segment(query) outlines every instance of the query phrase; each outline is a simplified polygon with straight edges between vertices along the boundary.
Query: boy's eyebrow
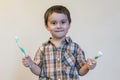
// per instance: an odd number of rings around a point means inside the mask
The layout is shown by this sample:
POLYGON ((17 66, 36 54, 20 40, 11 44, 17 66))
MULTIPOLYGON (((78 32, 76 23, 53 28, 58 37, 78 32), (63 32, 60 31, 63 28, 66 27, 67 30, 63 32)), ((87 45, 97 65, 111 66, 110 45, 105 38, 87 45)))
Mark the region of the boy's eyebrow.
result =
MULTIPOLYGON (((67 21, 69 19, 62 19, 59 21, 67 21)), ((52 20, 47 20, 50 21, 57 21, 54 19, 52 20)))
POLYGON ((61 19, 64 20, 69 20, 67 19, 61 19))

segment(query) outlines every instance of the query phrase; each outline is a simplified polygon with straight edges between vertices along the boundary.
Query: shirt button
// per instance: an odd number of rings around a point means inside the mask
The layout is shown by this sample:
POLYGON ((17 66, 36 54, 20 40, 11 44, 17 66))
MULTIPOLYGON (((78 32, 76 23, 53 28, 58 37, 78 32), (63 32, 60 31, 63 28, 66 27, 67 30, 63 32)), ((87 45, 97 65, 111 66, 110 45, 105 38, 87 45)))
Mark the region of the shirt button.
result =
POLYGON ((57 70, 60 71, 59 67, 57 70))
POLYGON ((60 59, 61 58, 58 58, 58 62, 60 59))

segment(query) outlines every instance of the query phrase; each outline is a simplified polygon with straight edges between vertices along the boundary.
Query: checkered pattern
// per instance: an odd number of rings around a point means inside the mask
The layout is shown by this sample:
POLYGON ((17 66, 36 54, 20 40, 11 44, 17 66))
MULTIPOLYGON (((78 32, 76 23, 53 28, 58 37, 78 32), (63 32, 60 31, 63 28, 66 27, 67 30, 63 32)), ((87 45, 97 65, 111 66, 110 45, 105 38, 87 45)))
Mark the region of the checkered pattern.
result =
POLYGON ((35 63, 40 67, 42 71, 41 72, 39 76, 39 80, 59 80, 57 79, 64 80, 80 80, 79 77, 79 70, 85 63, 86 62, 84 53, 79 46, 79 45, 73 42, 70 37, 66 37, 62 42, 61 46, 58 48, 55 47, 53 43, 52 43, 50 39, 45 43, 38 49, 34 58, 35 63))

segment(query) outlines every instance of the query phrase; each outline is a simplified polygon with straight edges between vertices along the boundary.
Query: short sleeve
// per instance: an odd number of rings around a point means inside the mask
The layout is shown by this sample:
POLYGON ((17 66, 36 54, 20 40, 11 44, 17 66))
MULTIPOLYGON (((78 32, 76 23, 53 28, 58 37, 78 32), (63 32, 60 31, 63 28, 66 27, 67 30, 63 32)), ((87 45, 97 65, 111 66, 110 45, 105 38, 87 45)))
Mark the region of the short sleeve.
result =
POLYGON ((39 47, 36 52, 34 58, 34 62, 39 66, 43 65, 42 64, 42 57, 43 51, 43 47, 39 47))
POLYGON ((76 65, 77 63, 77 69, 80 69, 86 62, 85 54, 83 50, 78 46, 77 53, 77 60, 76 65))
POLYGON ((81 49, 80 49, 79 53, 80 57, 79 60, 80 58, 79 62, 80 61, 81 66, 86 63, 86 60, 84 51, 81 49))

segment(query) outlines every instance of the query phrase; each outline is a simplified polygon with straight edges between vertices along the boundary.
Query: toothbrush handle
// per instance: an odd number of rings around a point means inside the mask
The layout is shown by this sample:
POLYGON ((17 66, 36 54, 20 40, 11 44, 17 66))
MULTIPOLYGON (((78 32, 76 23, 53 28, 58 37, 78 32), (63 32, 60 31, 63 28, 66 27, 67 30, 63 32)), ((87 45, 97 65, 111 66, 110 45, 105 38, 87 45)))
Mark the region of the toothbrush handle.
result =
POLYGON ((95 60, 99 58, 100 57, 96 56, 94 58, 95 60))
POLYGON ((26 55, 24 48, 23 48, 19 46, 19 48, 24 56, 26 55))

